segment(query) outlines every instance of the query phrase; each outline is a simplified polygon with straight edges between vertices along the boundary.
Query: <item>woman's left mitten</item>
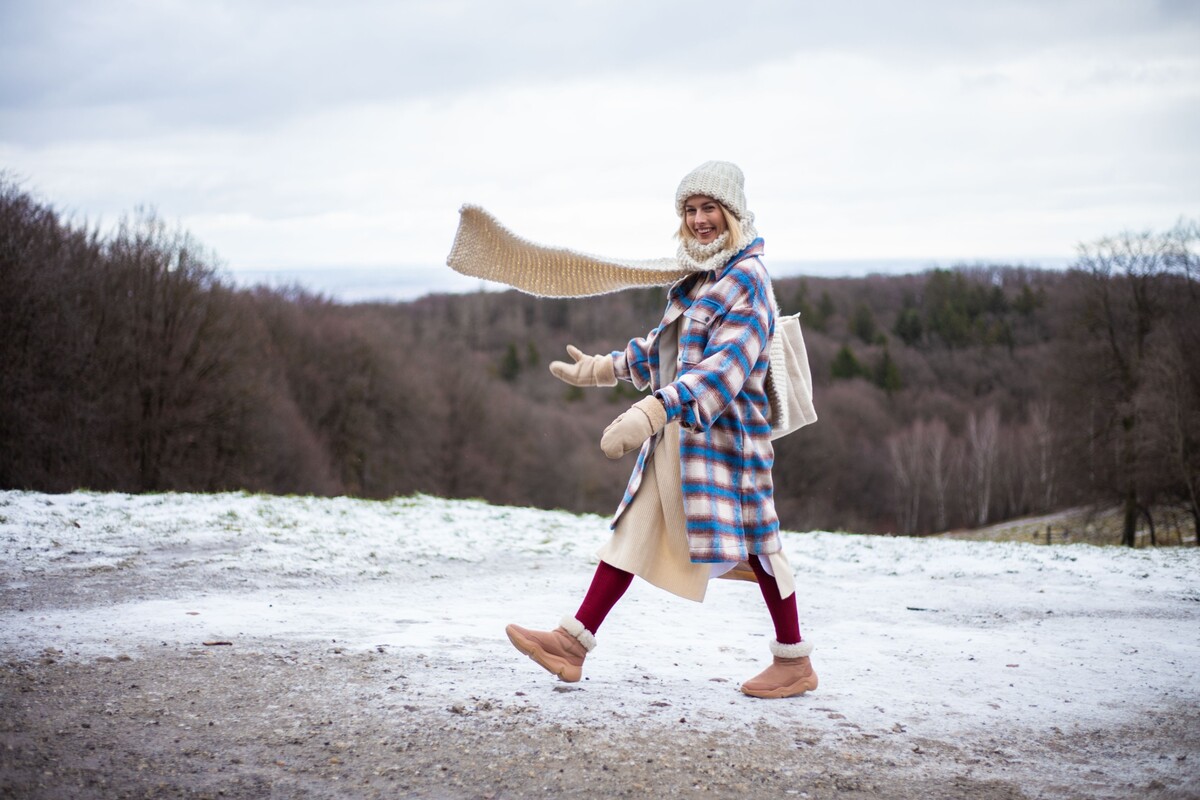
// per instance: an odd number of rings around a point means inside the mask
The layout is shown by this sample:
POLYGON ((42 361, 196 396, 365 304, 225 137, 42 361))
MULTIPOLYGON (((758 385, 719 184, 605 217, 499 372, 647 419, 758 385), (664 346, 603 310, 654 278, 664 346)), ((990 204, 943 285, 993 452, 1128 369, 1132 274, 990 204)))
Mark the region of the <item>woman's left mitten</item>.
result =
POLYGON ((667 419, 666 409, 658 398, 652 395, 640 400, 619 416, 605 429, 601 439, 601 448, 609 459, 617 459, 641 447, 643 442, 658 432, 665 426, 667 419))

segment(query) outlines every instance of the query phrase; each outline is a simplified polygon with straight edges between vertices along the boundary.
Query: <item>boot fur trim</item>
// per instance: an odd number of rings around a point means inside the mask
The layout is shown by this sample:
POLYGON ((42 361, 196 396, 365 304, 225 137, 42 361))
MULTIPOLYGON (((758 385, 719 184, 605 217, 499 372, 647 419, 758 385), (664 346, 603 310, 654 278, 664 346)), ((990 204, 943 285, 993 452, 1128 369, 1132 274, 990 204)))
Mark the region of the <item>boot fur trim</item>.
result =
POLYGON ((583 626, 575 617, 567 615, 563 617, 559 625, 566 630, 569 634, 578 640, 589 653, 595 649, 597 645, 594 635, 583 626))
POLYGON ((797 658, 810 656, 813 650, 813 643, 804 641, 793 644, 783 644, 773 639, 769 645, 772 655, 782 658, 797 658))

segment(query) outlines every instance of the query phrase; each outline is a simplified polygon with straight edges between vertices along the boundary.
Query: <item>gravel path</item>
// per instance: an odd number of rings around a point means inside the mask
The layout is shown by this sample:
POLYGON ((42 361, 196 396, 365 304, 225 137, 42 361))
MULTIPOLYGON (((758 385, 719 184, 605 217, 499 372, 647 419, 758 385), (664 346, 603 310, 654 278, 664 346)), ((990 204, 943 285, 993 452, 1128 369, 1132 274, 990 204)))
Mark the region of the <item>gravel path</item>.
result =
MULTIPOLYGON (((3 722, 0 726, 0 796, 30 798, 370 798, 393 797, 463 798, 701 796, 736 797, 879 798, 1192 797, 1185 788, 1121 778, 1124 760, 1136 761, 1131 751, 1161 747, 1178 754, 1180 742, 1196 741, 1195 719, 1174 714, 1142 729, 1095 731, 1076 737, 1055 736, 1041 741, 1002 742, 983 735, 971 741, 951 742, 905 737, 830 736, 815 728, 763 728, 733 734, 690 729, 686 719, 650 721, 645 726, 557 724, 539 712, 540 696, 498 697, 481 690, 466 703, 445 704, 444 698, 411 688, 410 675, 433 670, 455 681, 455 664, 431 658, 263 643, 184 650, 169 646, 91 663, 64 662, 52 653, 30 663, 9 663, 2 672, 3 722), (1083 786, 1071 766, 1093 774, 1083 786)), ((589 689, 546 683, 547 696, 567 689, 584 705, 589 689)))
MULTIPOLYGON (((201 530, 202 514, 161 500, 163 524, 141 528, 106 521, 137 499, 42 500, 24 517, 29 499, 14 495, 0 510, 0 778, 0 798, 585 798, 663 796, 753 798, 1132 798, 1147 800, 1200 798, 1200 723, 1190 655, 1200 607, 1189 571, 1148 560, 1088 564, 1089 551, 991 550, 973 567, 974 546, 937 546, 955 560, 941 574, 909 576, 891 553, 909 553, 908 542, 846 542, 844 551, 804 567, 813 590, 805 605, 830 642, 814 656, 822 688, 801 698, 767 702, 741 696, 736 681, 761 669, 766 638, 747 627, 762 614, 752 586, 723 583, 702 610, 635 587, 621 603, 580 684, 559 684, 509 646, 501 628, 507 618, 536 625, 551 599, 573 596, 587 576, 587 559, 554 549, 580 535, 569 517, 544 517, 546 555, 491 556, 487 563, 387 559, 386 568, 360 574, 319 523, 249 526, 238 502, 261 503, 274 513, 285 500, 223 500, 241 515, 234 522, 187 541, 173 529, 201 530), (969 604, 1006 588, 1053 598, 1059 614, 1010 600, 980 614, 969 604), (962 613, 903 607, 903 598, 930 582, 941 594, 928 599, 964 605, 962 613), (1109 661, 1083 657, 1095 630, 1126 636, 1109 661), (909 655, 888 633, 900 624, 942 650, 909 655), (847 614, 845 607, 870 586, 879 591, 847 614), (1054 682, 1053 665, 1088 683, 1054 682), (60 521, 38 509, 73 503, 60 521), (1041 650, 1013 643, 1041 635, 1041 650), (279 530, 306 532, 290 546, 279 530)), ((442 524, 474 529, 448 509, 442 524)), ((359 562, 385 552, 365 542, 359 562)), ((233 519, 225 506, 203 514, 233 519)))
MULTIPOLYGON (((626 720, 556 723, 543 707, 564 694, 585 707, 592 688, 546 681, 539 690, 518 696, 496 696, 482 687, 454 702, 428 687, 430 673, 453 686, 464 671, 460 663, 418 653, 338 652, 341 648, 265 641, 184 649, 168 644, 81 664, 52 651, 30 662, 9 662, 0 673, 0 796, 16 798, 465 798, 689 796, 839 798, 1180 798, 1200 796, 1193 745, 1200 730, 1193 708, 1158 716, 1143 726, 1012 741, 982 732, 968 740, 942 741, 906 735, 863 735, 851 725, 832 735, 823 726, 717 731, 694 727, 670 710, 633 726, 626 720), (1182 780, 1146 779, 1141 763, 1158 752, 1164 768, 1182 780)), ((801 700, 807 712, 825 718, 817 693, 801 700)))

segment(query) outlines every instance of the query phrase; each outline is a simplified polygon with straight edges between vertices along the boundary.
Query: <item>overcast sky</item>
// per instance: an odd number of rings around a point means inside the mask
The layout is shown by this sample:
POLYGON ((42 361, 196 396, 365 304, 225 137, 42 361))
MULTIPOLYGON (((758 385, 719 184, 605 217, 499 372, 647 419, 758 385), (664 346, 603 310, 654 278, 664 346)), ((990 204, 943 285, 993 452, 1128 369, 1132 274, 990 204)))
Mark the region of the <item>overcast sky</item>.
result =
POLYGON ((899 3, 888 0, 657 3, 646 0, 290 2, 7 0, 0 4, 0 166, 43 199, 80 219, 108 223, 142 205, 197 235, 233 273, 322 267, 377 268, 418 290, 463 287, 444 266, 461 204, 478 202, 527 239, 615 256, 646 258, 673 254, 674 188, 684 173, 706 159, 740 163, 770 262, 905 259, 989 261, 1070 258, 1077 243, 1126 229, 1162 228, 1200 213, 1200 6, 1192 0, 1011 0, 899 3))

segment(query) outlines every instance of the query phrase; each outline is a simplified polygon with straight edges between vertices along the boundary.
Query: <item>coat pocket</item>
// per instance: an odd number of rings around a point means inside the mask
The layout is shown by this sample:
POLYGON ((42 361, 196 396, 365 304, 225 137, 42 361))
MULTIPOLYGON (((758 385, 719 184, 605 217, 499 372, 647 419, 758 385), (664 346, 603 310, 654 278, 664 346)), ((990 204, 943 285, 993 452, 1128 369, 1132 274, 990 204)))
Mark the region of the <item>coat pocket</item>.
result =
POLYGON ((692 366, 703 360, 705 353, 711 327, 723 309, 718 304, 705 300, 699 300, 683 311, 683 323, 680 333, 679 357, 682 367, 692 366))

